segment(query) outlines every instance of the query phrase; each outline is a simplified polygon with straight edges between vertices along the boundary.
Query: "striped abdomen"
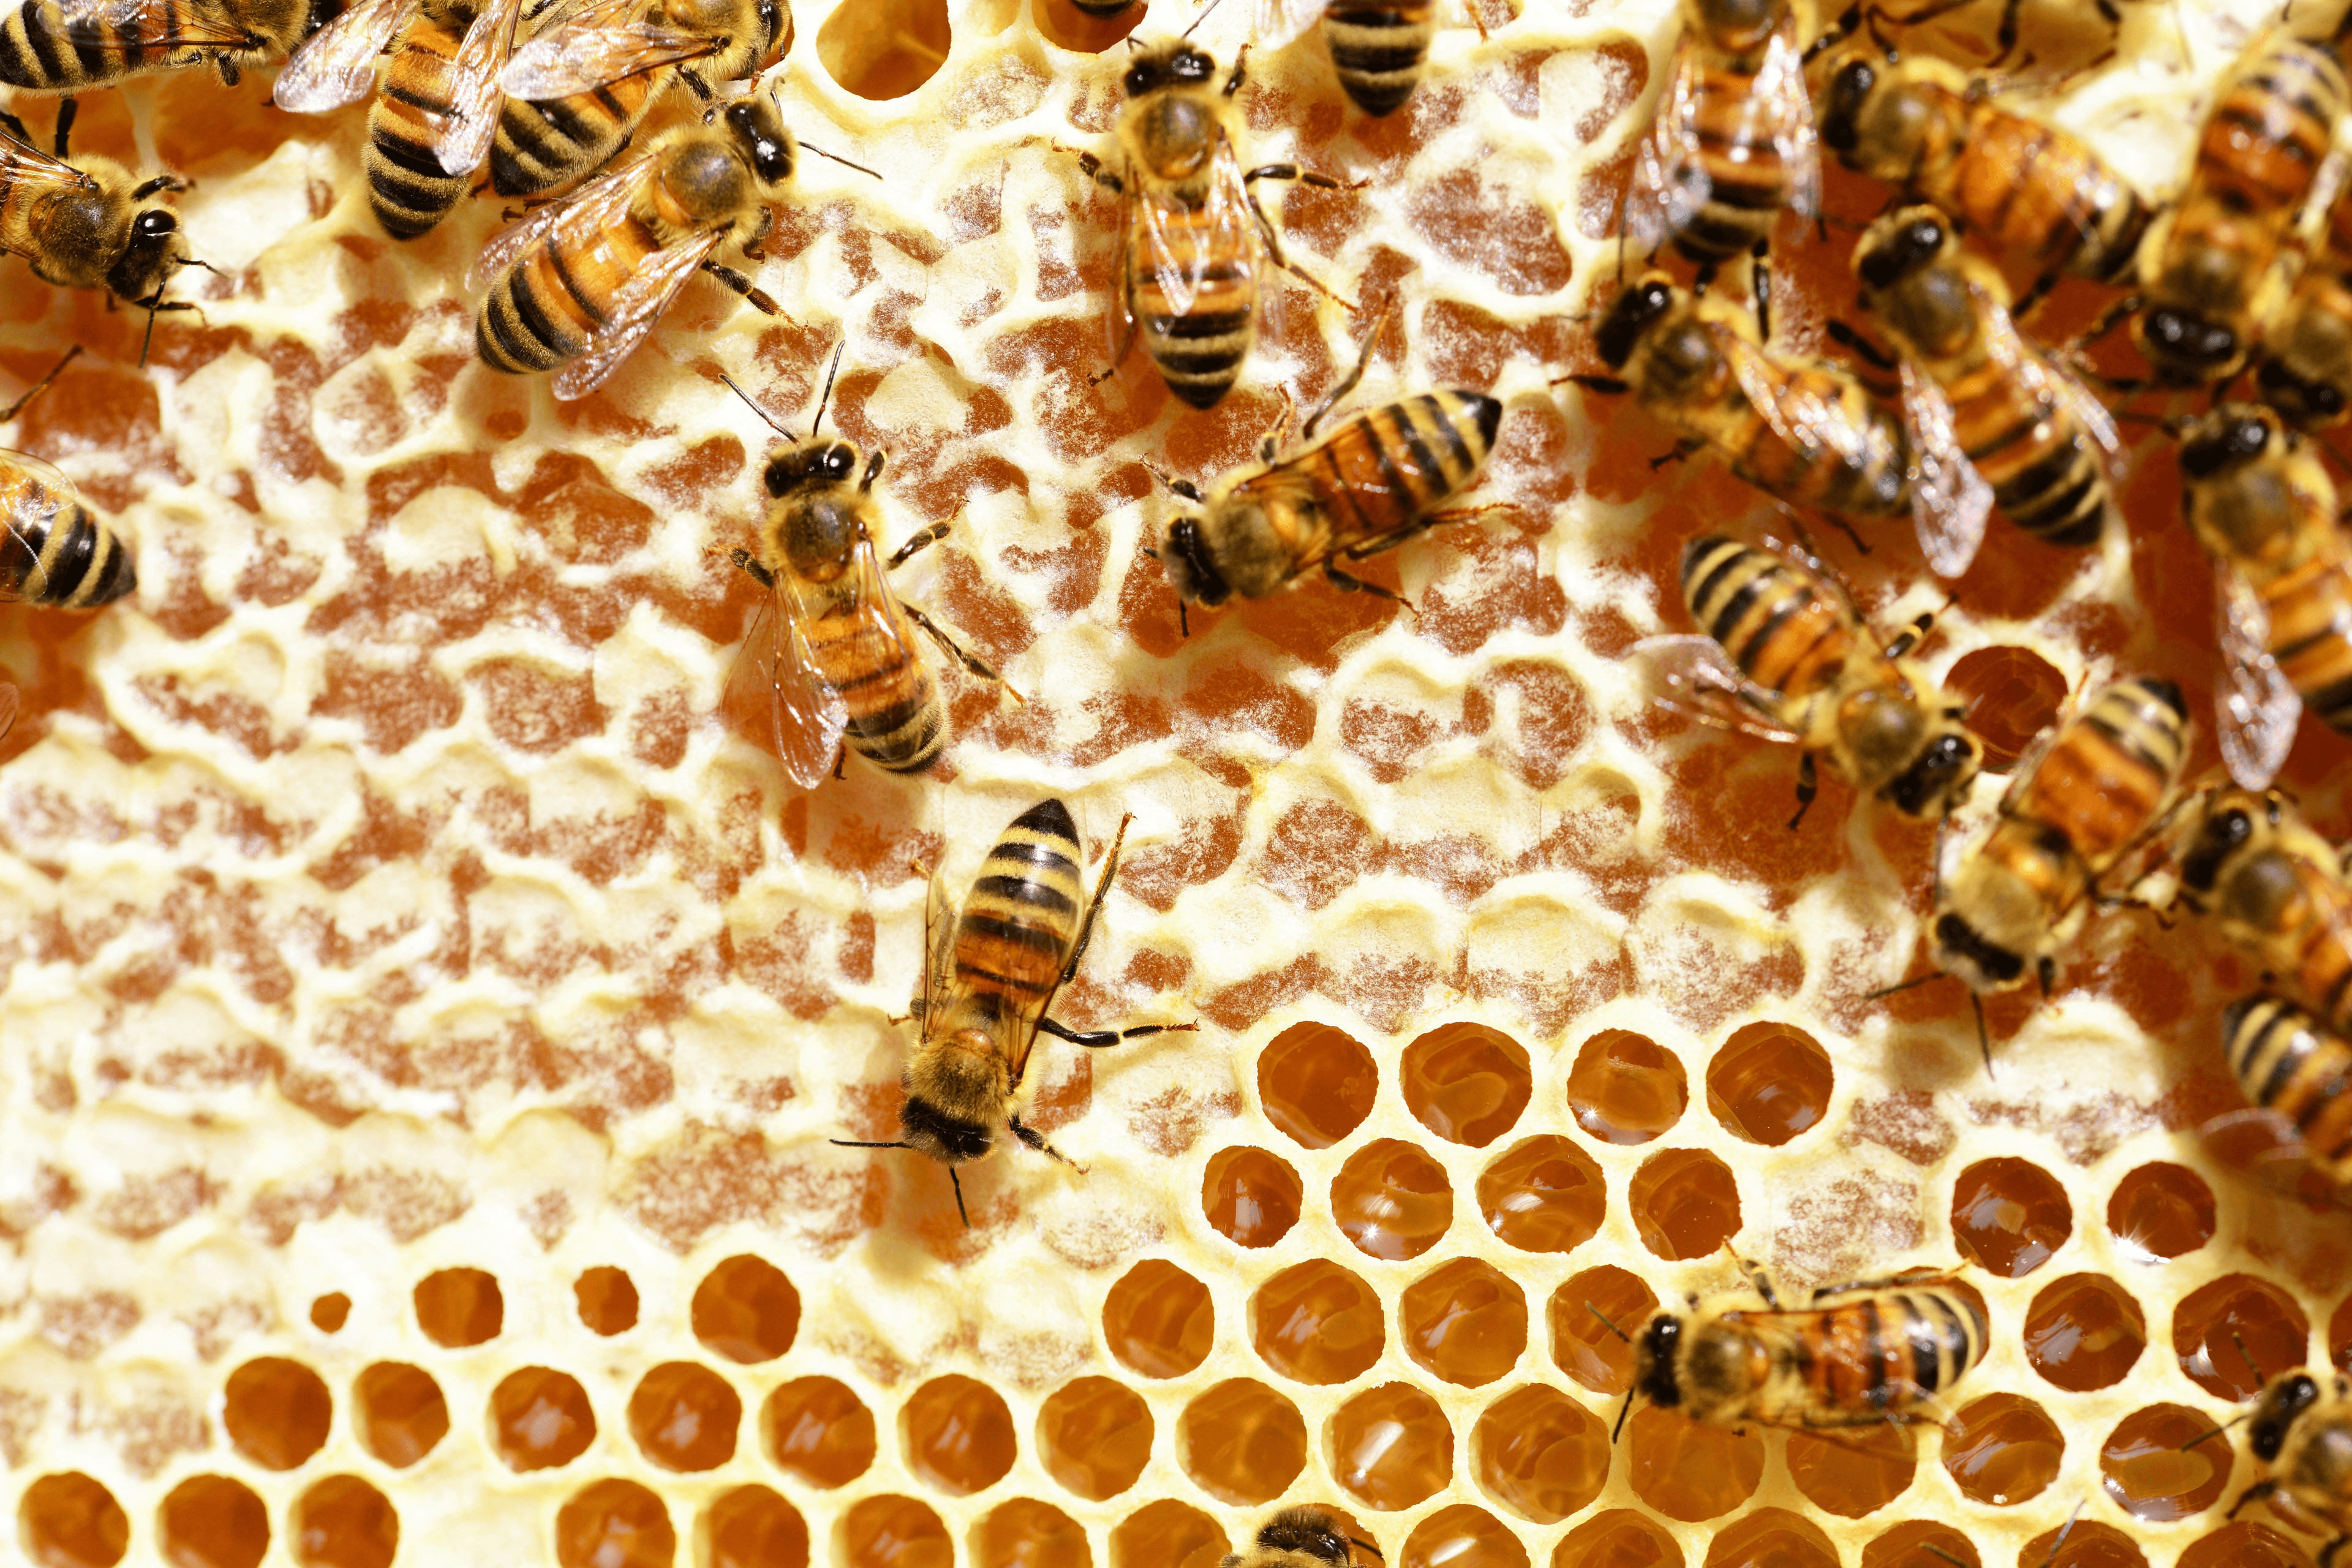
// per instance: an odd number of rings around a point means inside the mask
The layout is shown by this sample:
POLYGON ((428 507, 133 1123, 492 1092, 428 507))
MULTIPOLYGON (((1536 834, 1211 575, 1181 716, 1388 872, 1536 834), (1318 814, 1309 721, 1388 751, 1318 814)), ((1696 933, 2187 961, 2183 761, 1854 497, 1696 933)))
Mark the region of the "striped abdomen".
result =
POLYGON ((434 144, 451 110, 452 66, 468 18, 454 19, 448 26, 422 16, 412 21, 391 53, 369 115, 369 139, 362 156, 372 206, 383 227, 395 238, 413 238, 429 230, 451 210, 468 187, 472 173, 451 174, 442 169, 434 144))
POLYGON ((2024 257, 2103 281, 2121 283, 2133 266, 2154 209, 2085 142, 2067 132, 2003 110, 1990 98, 1969 100, 1948 93, 1965 130, 1956 154, 1919 182, 1919 194, 1967 225, 1994 255, 2024 257))
POLYGON ((1266 516, 1301 532, 1285 541, 1293 560, 1305 563, 1388 547, 1422 524, 1445 500, 1472 482, 1493 446, 1502 411, 1498 400, 1475 392, 1448 389, 1414 396, 1353 417, 1306 452, 1234 488, 1234 500, 1245 502, 1258 488, 1280 494, 1303 479, 1318 499, 1314 509, 1295 509, 1270 500, 1266 516), (1319 529, 1319 536, 1304 537, 1304 530, 1319 529))
POLYGON ((1862 1426, 1919 1411, 1982 1358, 1989 1327, 1970 1299, 1958 1291, 1930 1287, 1856 1291, 1799 1312, 1755 1315, 1755 1325, 1767 1339, 1779 1339, 1790 1376, 1776 1383, 1751 1416, 1764 1422, 1798 1426, 1862 1426))
POLYGON ((988 857, 961 911, 950 952, 951 991, 960 1005, 959 1016, 939 1022, 949 1027, 970 1027, 976 1018, 1024 1024, 1043 1015, 1079 931, 1086 902, 1079 872, 1082 852, 1070 814, 1058 799, 1048 798, 1017 817, 988 857))
POLYGON ((1254 340, 1257 296, 1255 239, 1243 226, 1248 222, 1245 197, 1237 193, 1194 208, 1168 195, 1138 201, 1129 241, 1129 302, 1145 347, 1174 395, 1195 407, 1212 407, 1234 384, 1254 340), (1173 300, 1160 283, 1162 274, 1181 278, 1190 288, 1189 297, 1173 300))
POLYGON ((946 710, 933 678, 915 648, 908 627, 893 606, 860 605, 845 614, 818 616, 800 627, 814 665, 847 710, 845 738, 850 748, 888 772, 916 772, 930 765, 946 742, 946 710))
POLYGON ((591 336, 609 320, 611 301, 639 264, 661 247, 659 237, 634 209, 617 223, 576 240, 562 226, 530 249, 492 285, 478 319, 477 347, 482 360, 495 369, 511 373, 554 370, 583 353, 591 336))
POLYGON ((2259 994, 2234 1002, 2222 1015, 2221 1034, 2225 1055, 2249 1101, 2291 1120, 2306 1145, 2309 1159, 2338 1182, 2352 1181, 2352 1047, 2292 1003, 2259 994))
POLYGON ((1782 157, 1767 117, 1755 107, 1756 76, 1766 59, 1762 49, 1738 55, 1702 49, 1694 77, 1695 106, 1689 123, 1690 156, 1710 181, 1706 198, 1674 239, 1676 251, 1695 262, 1718 264, 1747 253, 1768 237, 1795 188, 1796 172, 1782 157))
POLYGON ((488 165, 494 192, 503 196, 531 195, 593 173, 610 161, 644 120, 656 95, 674 79, 667 68, 626 77, 589 92, 539 102, 509 97, 504 103, 488 165))
POLYGON ((2111 489, 2102 452, 2063 400, 2022 379, 2015 369, 1987 356, 1942 383, 1952 405, 1954 439, 1990 486, 2000 509, 2019 528, 2052 544, 2073 547, 2092 544, 2099 537, 2111 507, 2111 489))
POLYGON ((2094 876, 2106 869, 2149 826, 2177 779, 2186 755, 2188 721, 2185 698, 2170 681, 2131 678, 2107 686, 2052 742, 2011 814, 2055 830, 2094 876))
POLYGON ((120 535, 69 494, 57 495, 56 483, 0 455, 0 515, 7 524, 0 533, 0 600, 28 602, 55 609, 93 609, 127 595, 136 587, 135 565, 120 535))
MULTIPOLYGON (((65 35, 65 16, 60 0, 30 0, 0 24, 0 82, 15 88, 46 91, 72 91, 201 59, 201 53, 184 47, 160 47, 141 42, 139 32, 112 26, 107 29, 113 47, 68 41, 65 35)), ((166 0, 166 25, 149 29, 148 37, 168 37, 177 30, 168 22, 178 15, 178 5, 166 0)))
POLYGON ((2228 80, 2210 115, 2198 145, 2184 209, 2203 198, 2214 199, 2224 212, 2252 216, 2281 235, 2294 222, 2314 188, 2337 122, 2352 100, 2342 68, 2325 47, 2283 37, 2228 80))
POLYGON ((1865 456, 1859 464, 1841 455, 1846 443, 1814 439, 1802 447, 1785 440, 1759 409, 1725 446, 1736 475, 1796 507, 1814 507, 1853 518, 1892 516, 1909 505, 1906 449, 1900 430, 1872 400, 1857 380, 1825 364, 1795 363, 1758 353, 1779 381, 1776 404, 1801 427, 1810 422, 1810 411, 1824 403, 1835 406, 1833 418, 1860 437, 1865 456))
POLYGON ((1810 575, 1782 559, 1718 536, 1696 539, 1685 550, 1683 588, 1696 625, 1723 647, 1742 673, 1765 689, 1801 699, 1831 686, 1858 647, 1851 617, 1810 575))
POLYGON ((2305 564, 2260 584, 2259 592, 2269 618, 2268 647, 2281 671, 2303 698, 2306 710, 2340 731, 2352 733, 2352 553, 2338 544, 2305 564))
POLYGON ((1411 95, 1422 73, 1433 31, 1431 0, 1331 0, 1322 19, 1322 30, 1342 87, 1351 100, 1367 113, 1381 117, 1394 111, 1411 95))

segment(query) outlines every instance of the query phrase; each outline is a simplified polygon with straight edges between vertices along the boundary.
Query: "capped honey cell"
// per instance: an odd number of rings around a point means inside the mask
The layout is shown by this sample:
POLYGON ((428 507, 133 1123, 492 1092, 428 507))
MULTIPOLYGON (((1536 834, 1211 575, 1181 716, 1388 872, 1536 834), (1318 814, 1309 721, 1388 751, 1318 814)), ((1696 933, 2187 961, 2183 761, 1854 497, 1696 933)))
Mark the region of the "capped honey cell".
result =
POLYGON ((897 1494, 863 1499, 846 1510, 837 1529, 838 1560, 846 1568, 953 1568, 955 1557, 951 1538, 936 1512, 920 1501, 897 1494))
POLYGON ((1580 1047, 1567 1081, 1568 1104, 1579 1126, 1591 1137, 1616 1145, 1649 1142, 1675 1126, 1688 1103, 1688 1084, 1680 1059, 1648 1037, 1619 1028, 1597 1032, 1580 1047))
POLYGON ((810 1536, 806 1522, 791 1502, 769 1487, 754 1484, 738 1487, 719 1496, 710 1505, 696 1527, 701 1549, 696 1561, 709 1568, 806 1568, 810 1561, 810 1536))
POLYGON ((1973 1500, 1993 1506, 2013 1505, 2040 1495, 2057 1476, 2065 1445, 2058 1426, 2038 1404, 2013 1394, 1992 1394, 1962 1406, 1943 1443, 1942 1463, 1962 1493, 1973 1500))
POLYGON ((448 1431, 450 1421, 446 1400, 436 1382, 420 1367, 400 1363, 377 1363, 363 1370, 353 1383, 352 1420, 360 1443, 374 1458, 397 1468, 413 1465, 430 1452, 448 1431))
POLYGON ((1592 1156, 1559 1134, 1538 1134, 1519 1140, 1490 1163, 1479 1175, 1475 1190, 1480 1215, 1497 1239, 1524 1252, 1570 1252, 1595 1236, 1605 1215, 1606 1190, 1603 1174, 1592 1156))
POLYGON ((555 1556, 560 1568, 673 1568, 677 1549, 677 1534, 661 1497, 639 1483, 623 1479, 607 1479, 590 1482, 572 1494, 557 1511, 554 1529, 555 1556))
POLYGON ((761 1417, 763 1445, 771 1461, 814 1488, 838 1488, 862 1476, 872 1464, 878 1449, 873 1412, 844 1384, 828 1376, 810 1376, 782 1384, 768 1395, 761 1417))
POLYGON ((2072 1209, 2062 1186, 2039 1167, 2022 1159, 2002 1157, 1972 1163, 1960 1173, 1955 1185, 1950 1216, 1956 1247, 1965 1259, 2000 1278, 2021 1278, 2042 1266, 2071 1236, 2072 1209))
POLYGON ((1533 1092, 1533 1074, 1526 1050, 1503 1034, 1482 1026, 1464 1023, 1446 1026, 1418 1037, 1405 1048, 1399 1077, 1409 1112, 1433 1134, 1451 1142, 1484 1148, 1511 1130, 1528 1106, 1533 1092))
POLYGON ((740 1363, 754 1364, 776 1359, 791 1349, 797 1332, 801 1310, 799 1294, 783 1272, 763 1259, 751 1255, 739 1255, 719 1262, 698 1286, 691 1300, 691 1323, 696 1338, 715 1353, 740 1363))
POLYGON ((910 1394, 899 1413, 901 1447, 908 1467, 926 1484, 954 1495, 968 1495, 994 1484, 1010 1471, 1018 1452, 1012 1415, 1002 1396, 985 1384, 957 1373, 929 1379, 910 1394))
POLYGON ((1353 1152, 1331 1182, 1331 1210, 1337 1226, 1361 1252, 1380 1259, 1399 1260, 1418 1257, 1438 1243, 1452 1224, 1454 1203, 1452 1184, 1445 1169, 1418 1148, 1397 1140, 1378 1140, 1353 1152))
POLYGON ((130 1542, 130 1524, 123 1509, 103 1484, 81 1471, 39 1476, 26 1488, 17 1507, 17 1540, 40 1568, 111 1568, 124 1558, 130 1542))
POLYGON ((1026 1498, 1011 1500, 991 1510, 972 1531, 970 1545, 973 1568, 1089 1568, 1094 1558, 1084 1530, 1064 1511, 1047 1503, 1026 1498))
POLYGON ((450 1268, 429 1274, 413 1288, 412 1300, 421 1331, 434 1342, 447 1348, 462 1348, 483 1344, 499 1336, 503 1327, 504 1298, 496 1277, 477 1268, 450 1268))
POLYGON ((1175 1264, 1159 1259, 1143 1259, 1115 1282, 1105 1300, 1103 1321, 1106 1341, 1112 1355, 1125 1367, 1150 1378, 1179 1377, 1194 1370, 1207 1358, 1214 1339, 1214 1309, 1209 1289, 1202 1281, 1175 1264))
POLYGON ((1154 1426, 1150 1408, 1135 1392, 1108 1378, 1088 1376, 1073 1380, 1051 1394, 1040 1407, 1035 1429, 1039 1459, 1055 1481, 1077 1496, 1099 1502, 1124 1492, 1135 1484, 1150 1456, 1154 1426))
POLYGON ((1839 1554, 1817 1525, 1789 1510, 1765 1507, 1744 1516, 1716 1532, 1704 1561, 1705 1568, 1839 1568, 1839 1554))
POLYGON ((1781 1147, 1820 1122, 1825 1115, 1835 1084, 1828 1052, 1810 1035, 1786 1023, 1759 1022, 1736 1031, 1709 1063, 1706 1078, 1708 1109, 1718 1122, 1740 1139, 1769 1147, 1781 1147))
POLYGON ((1300 1216, 1304 1188, 1296 1169, 1277 1155, 1247 1144, 1221 1150, 1210 1157, 1203 1173, 1202 1202, 1204 1215, 1213 1228, 1241 1247, 1258 1248, 1273 1246, 1290 1231, 1300 1216))
POLYGON ((1307 1455, 1306 1425, 1296 1405, 1276 1391, 1252 1379, 1235 1378, 1216 1384, 1189 1402, 1179 1420, 1178 1460, 1188 1476, 1212 1496, 1235 1506, 1258 1506, 1282 1494, 1304 1468, 1307 1455))
POLYGON ((1324 1259, 1310 1259, 1278 1273, 1260 1286, 1249 1302, 1251 1342, 1266 1364, 1286 1378, 1310 1384, 1345 1383, 1367 1372, 1381 1356, 1385 1338, 1381 1300, 1366 1281, 1353 1271, 1324 1259))
POLYGON ((598 1425, 584 1389, 570 1373, 544 1366, 525 1366, 509 1374, 494 1387, 489 1401, 490 1435, 493 1450, 511 1470, 525 1472, 564 1466, 583 1454, 595 1438, 598 1425))
POLYGON ((391 1500, 367 1480, 353 1475, 336 1475, 313 1483, 294 1503, 287 1523, 292 1556, 304 1568, 390 1568, 396 1557, 400 1537, 400 1519, 391 1500))
POLYGON ((1258 1056, 1257 1079, 1261 1107, 1269 1122, 1305 1149, 1320 1149, 1336 1144, 1355 1130, 1370 1112, 1378 1089, 1378 1068, 1369 1049, 1343 1032, 1325 1025, 1302 1022, 1278 1034, 1258 1056))
POLYGON ((265 1503, 253 1490, 236 1479, 219 1475, 194 1475, 181 1481, 165 1495, 158 1509, 156 1523, 158 1543, 166 1558, 177 1564, 200 1564, 202 1568, 257 1568, 268 1548, 272 1534, 265 1503))
POLYGON ((631 1394, 626 1411, 630 1431, 638 1450, 652 1462, 672 1471, 690 1472, 714 1469, 733 1458, 742 1415, 741 1398, 730 1384, 709 1369, 691 1363, 675 1362, 659 1364, 645 1373, 631 1394))
POLYGON ((327 1442, 333 1402, 323 1380, 310 1368, 287 1358, 270 1357, 247 1362, 227 1379, 222 1418, 232 1444, 245 1458, 270 1470, 291 1470, 305 1462, 327 1442))
POLYGON ((1528 1317, 1525 1292, 1504 1274, 1481 1259, 1457 1258, 1437 1266, 1408 1285, 1399 1300, 1400 1335, 1408 1355, 1419 1365, 1447 1383, 1468 1386, 1486 1384, 1510 1373, 1527 1348, 1528 1317))
POLYGON ((1409 1508, 1435 1495, 1451 1482, 1453 1472, 1454 1433, 1442 1409, 1429 1394, 1408 1384, 1391 1382, 1352 1395, 1332 1416, 1328 1428, 1328 1461, 1332 1475, 1349 1494, 1371 1508, 1387 1510, 1409 1508))
POLYGON ((1647 1516, 1632 1509, 1605 1510, 1582 1522, 1563 1536, 1553 1552, 1550 1568, 1683 1568, 1685 1559, 1675 1539, 1647 1516))
POLYGON ((1168 1498, 1147 1502, 1124 1517, 1110 1531, 1108 1544, 1109 1568, 1216 1568, 1230 1548, 1224 1531, 1214 1519, 1194 1507, 1168 1498))
POLYGON ((1598 1496, 1607 1479, 1612 1452, 1608 1427, 1597 1416, 1555 1388, 1535 1384, 1507 1393, 1482 1412, 1471 1435, 1470 1450, 1478 1484, 1486 1496, 1517 1516, 1537 1524, 1554 1524, 1583 1510, 1598 1496))

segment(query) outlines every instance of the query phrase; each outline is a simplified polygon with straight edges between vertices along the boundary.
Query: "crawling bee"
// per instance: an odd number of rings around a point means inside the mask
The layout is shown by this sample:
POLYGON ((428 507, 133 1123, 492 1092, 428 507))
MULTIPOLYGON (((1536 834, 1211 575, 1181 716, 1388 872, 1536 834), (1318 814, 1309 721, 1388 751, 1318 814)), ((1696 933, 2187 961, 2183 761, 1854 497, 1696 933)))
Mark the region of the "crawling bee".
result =
POLYGON ((2309 1164, 2339 1187, 2352 1186, 2352 1047, 2300 1006, 2273 996, 2260 994, 2239 999, 2224 1011, 2221 1021, 2222 1047, 2236 1079, 2252 1105, 2291 1124, 2309 1164))
POLYGON ((2307 260, 2282 312, 2266 333, 2255 379, 2262 399, 2299 429, 2310 433, 2339 424, 2352 408, 2352 189, 2347 189, 2331 204, 2326 234, 2315 254, 2307 260))
POLYGON ((1281 47, 1318 25, 1342 89, 1359 109, 1374 117, 1383 117, 1402 107, 1422 79, 1433 31, 1433 0, 1261 0, 1254 41, 1266 47, 1281 47))
POLYGON ((926 924, 928 958, 922 993, 911 1005, 922 1035, 901 1079, 908 1095, 900 1112, 903 1138, 885 1143, 834 1140, 844 1147, 908 1148, 948 1165, 963 1220, 970 1226, 955 1167, 985 1156, 992 1150, 992 1126, 1001 1120, 1019 1142, 1065 1163, 1072 1163, 1022 1120, 1013 1101, 1039 1031, 1091 1049, 1161 1033, 1194 1030, 1196 1024, 1136 1026, 1121 1031, 1076 1032, 1047 1016, 1054 995, 1076 974, 1104 896, 1115 876, 1129 816, 1123 818, 1090 899, 1080 882, 1082 851, 1066 805, 1050 797, 1016 817, 988 858, 953 924, 939 922, 936 880, 926 924))
POLYGON ((2256 958, 2279 990, 2308 1009, 2325 1028, 2337 1035, 2352 1034, 2352 888, 2336 848, 2309 826, 2281 793, 2223 789, 2204 794, 2183 820, 2176 850, 2182 901, 2213 921, 2224 938, 2256 958))
MULTIPOLYGON (((0 600, 71 610, 92 610, 130 594, 137 585, 132 556, 113 527, 81 503, 72 482, 54 467, 26 454, 0 449, 0 525, 5 525, 5 540, 0 542, 0 600)), ((81 351, 77 344, 43 378, 0 414, 0 425, 12 421, 81 351)), ((7 719, 13 723, 15 692, 9 688, 7 719)))
POLYGON ((2295 1529, 2330 1538, 2318 1558, 2323 1568, 2332 1563, 2352 1535, 2352 1378, 2336 1372, 2320 1377, 2296 1371, 2274 1379, 2256 1401, 2248 1426, 2248 1449, 2264 1470, 2264 1478, 2243 1492, 2229 1512, 2232 1517, 2252 1501, 2268 1499, 2273 1510, 2295 1529))
POLYGON ((342 0, 28 0, 0 23, 0 84, 28 91, 72 92, 162 70, 212 65, 226 86, 239 83, 243 68, 278 58, 332 17, 342 0))
POLYGON ((1376 1559, 1381 1555, 1375 1544, 1343 1533, 1337 1519, 1328 1511, 1307 1504, 1283 1509, 1271 1516, 1256 1533, 1248 1550, 1225 1555, 1219 1568, 1352 1568, 1354 1562, 1351 1547, 1361 1547, 1376 1559))

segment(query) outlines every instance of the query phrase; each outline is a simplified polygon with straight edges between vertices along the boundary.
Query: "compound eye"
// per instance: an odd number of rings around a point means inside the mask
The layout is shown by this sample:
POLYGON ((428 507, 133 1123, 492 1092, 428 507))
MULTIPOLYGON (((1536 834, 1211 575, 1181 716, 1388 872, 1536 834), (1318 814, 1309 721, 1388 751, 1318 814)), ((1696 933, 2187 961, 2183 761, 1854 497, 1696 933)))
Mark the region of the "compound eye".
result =
POLYGON ((136 233, 142 237, 151 237, 174 232, 178 226, 175 215, 165 211, 153 210, 141 214, 134 226, 136 233))
POLYGON ((821 460, 823 476, 830 480, 843 480, 848 478, 856 466, 856 454, 852 448, 843 444, 835 444, 826 449, 821 460))
POLYGON ((2234 422, 2228 434, 2228 444, 2232 455, 2246 458, 2257 457, 2265 449, 2269 437, 2268 426, 2262 420, 2248 418, 2234 422))
POLYGON ((1152 67, 1143 62, 1132 66, 1123 74, 1122 84, 1125 91, 1130 98, 1141 96, 1157 85, 1158 71, 1152 67))
POLYGON ((763 486, 771 497, 781 498, 796 483, 800 477, 789 456, 780 456, 771 460, 766 466, 763 475, 763 486))

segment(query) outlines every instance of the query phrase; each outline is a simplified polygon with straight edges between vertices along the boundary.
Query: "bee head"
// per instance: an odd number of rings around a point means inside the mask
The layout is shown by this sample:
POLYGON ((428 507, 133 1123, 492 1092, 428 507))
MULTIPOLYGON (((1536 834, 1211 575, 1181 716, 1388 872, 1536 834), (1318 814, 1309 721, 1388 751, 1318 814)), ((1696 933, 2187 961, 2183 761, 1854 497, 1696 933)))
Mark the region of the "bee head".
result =
POLYGON ((2025 958, 1979 933, 1958 912, 1941 914, 1934 925, 1936 965, 1946 973, 1958 975, 1974 990, 1980 992, 2002 989, 2017 983, 2025 975, 2025 958))
POLYGON ((815 438, 778 449, 771 458, 763 473, 763 484, 772 498, 782 499, 803 489, 829 488, 847 482, 858 463, 858 449, 848 442, 834 439, 815 438))
POLYGON ((2313 427, 2334 424, 2347 413, 2345 389, 2325 379, 2299 375, 2279 358, 2266 359, 2258 371, 2256 378, 2265 402, 2302 426, 2313 427))
POLYGON ((1273 1552, 1298 1552, 1338 1568, 1347 1568, 1351 1561, 1349 1539, 1339 1530, 1337 1520, 1326 1510, 1307 1505, 1281 1510, 1260 1529, 1255 1539, 1256 1546, 1273 1552))
POLYGON ((1950 232, 1943 217, 1930 209, 1914 208, 1895 215, 1874 226, 1856 253, 1855 267, 1862 282, 1872 289, 1888 289, 1942 256, 1950 241, 1950 232))
POLYGON ((2251 812, 2239 805, 2209 814, 2193 837, 2188 852, 2181 859, 2182 886, 2200 893, 2210 893, 2216 886, 2223 863, 2252 837, 2255 826, 2251 812))
POLYGON ((757 93, 728 105, 722 111, 726 125, 761 185, 773 186, 788 179, 794 169, 795 144, 772 96, 757 93))
POLYGON ((1680 1318, 1669 1312, 1655 1316, 1642 1335, 1636 1348, 1635 1388, 1653 1405, 1670 1409, 1681 1404, 1681 1391, 1675 1376, 1675 1358, 1683 1326, 1680 1318))
POLYGON ((1215 59, 1205 51, 1181 39, 1143 52, 1129 67, 1121 78, 1124 89, 1130 99, 1139 98, 1161 89, 1197 85, 1209 81, 1216 72, 1215 59))
POLYGON ((1854 58, 1835 71, 1827 92, 1827 110, 1817 130, 1822 142, 1839 153, 1852 153, 1859 145, 1859 116, 1876 84, 1880 67, 1866 58, 1854 58))
POLYGON ((2178 456, 2182 472, 2192 479, 2206 479, 2262 456, 2269 446, 2277 421, 2268 411, 2244 405, 2229 405, 2188 427, 2178 456))
POLYGON ((2213 380, 2239 360, 2241 338, 2233 328, 2183 309, 2161 306, 2149 309, 2137 323, 2141 347, 2163 379, 2176 384, 2199 384, 2213 380))
POLYGON ((2294 1373, 2276 1380, 2263 1392, 2249 1421, 2249 1446, 2257 1458, 2266 1463, 2276 1460, 2283 1448, 2294 1419, 2316 1402, 2320 1392, 2318 1383, 2307 1373, 2294 1373))
POLYGON ((1213 607, 1223 604, 1231 595, 1232 589, 1217 563, 1198 517, 1189 515, 1177 518, 1169 526, 1158 555, 1172 584, 1183 599, 1213 607))
POLYGON ((1675 291, 1672 283, 1659 277, 1645 278, 1620 293, 1594 333, 1594 342, 1602 360, 1613 369, 1622 369, 1647 328, 1668 310, 1674 302, 1675 291))
MULTIPOLYGON (((1948 816, 1963 797, 1980 766, 1981 748, 1977 739, 1958 723, 1957 712, 1946 713, 1947 724, 1917 753, 1913 762, 1880 790, 1880 795, 1906 816, 1921 819, 1948 816)), ((1906 705, 1889 702, 1883 709, 1890 710, 1906 705)), ((1916 727, 1919 721, 1916 712, 1906 728, 1916 727)))
POLYGON ((181 264, 185 253, 175 214, 162 208, 142 210, 132 224, 127 247, 107 275, 107 286, 115 295, 125 300, 144 301, 158 297, 169 274, 181 264))
POLYGON ((911 1094, 900 1110, 900 1122, 906 1144, 919 1152, 950 1166, 978 1160, 990 1152, 993 1138, 987 1124, 957 1117, 933 1101, 911 1094))

